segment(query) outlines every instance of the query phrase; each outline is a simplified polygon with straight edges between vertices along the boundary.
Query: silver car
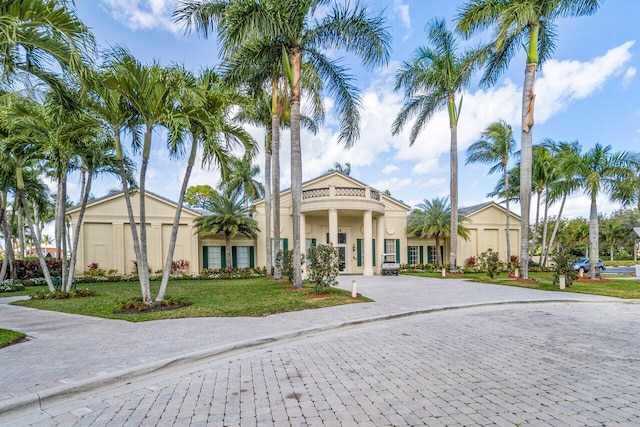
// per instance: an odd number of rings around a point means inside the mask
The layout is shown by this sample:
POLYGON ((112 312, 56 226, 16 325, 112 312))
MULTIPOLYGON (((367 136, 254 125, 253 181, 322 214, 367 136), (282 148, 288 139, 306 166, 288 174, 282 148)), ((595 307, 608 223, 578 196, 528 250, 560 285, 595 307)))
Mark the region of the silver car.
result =
MULTIPOLYGON (((587 258, 580 258, 572 265, 575 270, 583 273, 589 270, 590 264, 589 259, 587 258)), ((597 269, 601 274, 606 268, 604 262, 600 259, 598 261, 597 269)))

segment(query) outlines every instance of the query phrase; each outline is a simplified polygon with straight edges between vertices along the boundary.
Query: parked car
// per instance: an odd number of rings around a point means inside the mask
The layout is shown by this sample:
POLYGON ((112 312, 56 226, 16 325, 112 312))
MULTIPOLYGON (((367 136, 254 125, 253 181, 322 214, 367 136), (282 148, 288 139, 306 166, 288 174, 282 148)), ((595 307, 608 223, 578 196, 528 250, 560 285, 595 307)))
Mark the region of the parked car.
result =
MULTIPOLYGON (((590 266, 590 263, 588 258, 580 258, 573 264, 573 268, 577 271, 585 272, 589 270, 590 266)), ((598 262, 597 268, 601 274, 606 268, 604 263, 600 258, 598 262)))

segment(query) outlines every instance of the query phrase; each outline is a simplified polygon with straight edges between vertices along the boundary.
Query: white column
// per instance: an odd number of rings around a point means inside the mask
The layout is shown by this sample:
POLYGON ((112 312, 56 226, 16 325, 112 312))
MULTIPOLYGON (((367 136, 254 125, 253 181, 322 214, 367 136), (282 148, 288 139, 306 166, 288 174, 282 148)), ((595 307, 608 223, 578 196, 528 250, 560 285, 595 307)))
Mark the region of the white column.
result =
MULTIPOLYGON (((305 256, 305 260, 306 258, 306 218, 304 213, 300 213, 300 237, 301 243, 300 241, 301 254, 305 256)), ((307 278, 307 270, 306 265, 303 265, 302 270, 302 278, 303 280, 307 278)))
POLYGON ((373 270, 372 249, 372 234, 373 229, 372 218, 372 210, 368 210, 364 212, 363 220, 364 232, 364 250, 363 252, 364 256, 363 263, 364 267, 363 274, 365 276, 373 276, 374 272, 373 270))
POLYGON ((329 243, 333 245, 334 247, 337 246, 338 240, 338 209, 329 209, 329 243))
POLYGON ((378 273, 380 272, 382 260, 382 255, 384 252, 385 223, 384 219, 384 215, 380 215, 377 220, 376 250, 376 269, 378 273))

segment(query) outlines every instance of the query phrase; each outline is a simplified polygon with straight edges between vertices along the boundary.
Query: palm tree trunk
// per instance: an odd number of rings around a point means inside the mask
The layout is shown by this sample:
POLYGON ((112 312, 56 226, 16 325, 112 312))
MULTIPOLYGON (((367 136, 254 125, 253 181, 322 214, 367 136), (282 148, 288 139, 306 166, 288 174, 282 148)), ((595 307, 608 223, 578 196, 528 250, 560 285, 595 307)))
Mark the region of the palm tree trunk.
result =
POLYGON ((83 192, 81 193, 82 197, 76 225, 74 232, 72 244, 70 245, 71 251, 71 256, 69 264, 69 272, 65 289, 68 293, 71 290, 75 273, 75 268, 77 260, 77 253, 81 228, 83 219, 88 201, 90 193, 92 181, 92 173, 89 174, 85 185, 85 178, 86 174, 82 174, 82 186, 83 192))
POLYGON ((521 160, 520 169, 520 193, 521 215, 521 240, 520 245, 521 267, 521 277, 528 280, 529 258, 529 237, 531 190, 532 164, 532 143, 533 135, 531 131, 534 124, 534 106, 535 100, 534 87, 537 65, 537 27, 531 30, 530 41, 530 51, 536 48, 535 55, 529 54, 525 72, 525 78, 523 87, 522 108, 521 160))
POLYGON ((267 268, 266 273, 267 277, 273 276, 272 275, 270 263, 272 258, 271 243, 271 213, 272 205, 271 196, 272 198, 271 189, 271 180, 272 146, 271 148, 272 133, 270 128, 266 130, 265 145, 265 218, 266 224, 265 229, 266 251, 267 268))
POLYGON ((440 244, 440 240, 439 235, 436 235, 435 238, 436 258, 436 262, 439 268, 443 266, 443 263, 441 257, 440 244))
POLYGON ((537 197, 536 210, 536 214, 533 234, 532 236, 530 248, 530 260, 535 251, 536 245, 536 240, 538 235, 539 221, 539 216, 541 200, 541 191, 536 190, 537 197))
POLYGON ((291 67, 293 74, 293 80, 291 102, 291 186, 292 208, 293 260, 293 286, 297 288, 302 288, 301 255, 301 249, 300 244, 301 232, 300 228, 301 218, 302 174, 301 148, 300 117, 301 84, 300 79, 302 56, 300 49, 294 49, 291 56, 291 67))
MULTIPOLYGON (((145 288, 141 271, 142 260, 141 253, 140 242, 137 230, 136 223, 131 202, 131 198, 128 181, 128 176, 124 166, 122 147, 119 132, 116 131, 115 135, 116 157, 121 179, 130 225, 135 254, 139 280, 144 301, 145 295, 145 288)), ((151 303, 150 290, 148 291, 148 303, 151 303)), ((146 282, 148 289, 148 279, 146 282)))
POLYGON ((505 190, 506 198, 505 196, 506 212, 506 238, 507 262, 509 266, 511 263, 511 251, 510 228, 510 219, 509 196, 509 181, 508 176, 507 165, 505 160, 503 160, 504 180, 505 190))
POLYGON ((55 292, 55 290, 47 264, 41 249, 40 242, 36 233, 33 221, 29 213, 27 201, 24 189, 24 183, 22 173, 22 167, 17 167, 16 172, 17 186, 20 200, 21 200, 24 212, 32 234, 32 239, 34 239, 35 248, 45 280, 50 292, 55 292))
POLYGON ((61 285, 63 288, 66 281, 68 272, 67 269, 68 268, 66 255, 67 255, 66 227, 65 226, 66 209, 67 187, 67 175, 64 171, 61 181, 61 200, 59 216, 60 214, 60 222, 61 250, 56 250, 62 253, 57 255, 61 261, 61 285))
POLYGON ((597 213, 597 209, 596 194, 592 194, 591 197, 590 211, 589 226, 589 260, 590 264, 589 269, 589 278, 597 278, 596 271, 598 267, 598 258, 599 250, 598 246, 599 232, 599 227, 597 213))
POLYGON ((148 126, 145 132, 140 173, 139 184, 140 233, 140 243, 142 267, 142 271, 139 271, 141 283, 144 289, 142 290, 144 303, 149 305, 152 301, 151 298, 149 280, 149 268, 147 244, 146 213, 146 174, 150 155, 151 147, 152 128, 148 126))
POLYGON ((549 205, 548 190, 548 186, 545 190, 545 202, 543 218, 542 246, 541 249, 540 261, 540 265, 543 265, 542 258, 547 252, 547 247, 548 225, 548 211, 549 205))
POLYGON ((225 233, 225 256, 226 268, 228 269, 232 269, 233 267, 232 246, 231 240, 231 236, 229 233, 225 233))
POLYGON ((555 223, 552 233, 544 260, 543 266, 546 266, 547 259, 550 248, 552 248, 558 231, 561 220, 563 210, 567 196, 566 192, 563 196, 560 208, 555 223))
POLYGON ((449 271, 453 272, 457 271, 458 220, 458 186, 457 133, 457 123, 453 123, 450 128, 451 134, 450 163, 450 195, 451 199, 450 248, 449 271))
POLYGON ((11 279, 17 279, 17 272, 15 268, 15 254, 13 240, 13 229, 16 222, 16 206, 17 204, 14 200, 14 207, 12 210, 11 219, 7 225, 8 231, 4 236, 9 236, 8 243, 9 250, 5 253, 9 263, 9 274, 11 279))
POLYGON ((10 229, 8 225, 6 208, 7 206, 7 201, 8 193, 5 189, 0 195, 0 220, 2 228, 4 239, 4 254, 2 262, 2 266, 0 269, 0 282, 5 279, 9 263, 9 255, 11 246, 11 233, 10 229))
MULTIPOLYGON (((63 222, 62 217, 62 203, 64 203, 63 194, 63 181, 61 176, 58 176, 57 191, 54 217, 55 215, 54 228, 54 236, 55 242, 56 254, 55 258, 60 260, 62 255, 62 226, 63 222)), ((34 216, 35 214, 35 208, 34 210, 34 216)))
POLYGON ((26 239, 25 232, 24 215, 24 211, 25 207, 22 206, 22 202, 20 199, 17 204, 17 219, 18 227, 19 249, 19 259, 25 259, 26 253, 26 239))
POLYGON ((197 152, 197 137, 193 135, 190 155, 183 179, 182 185, 178 201, 178 206, 175 213, 171 231, 167 255, 165 262, 161 284, 158 294, 155 300, 157 302, 163 301, 164 299, 169 280, 176 243, 179 226, 179 223, 185 195, 197 152))
MULTIPOLYGON (((272 133, 273 169, 273 223, 274 241, 272 258, 268 260, 268 268, 271 269, 272 261, 280 250, 280 159, 280 123, 278 111, 279 107, 278 102, 278 81, 274 80, 272 87, 272 125, 271 129, 272 133)), ((275 262, 274 273, 274 278, 278 280, 282 278, 281 268, 275 262)))

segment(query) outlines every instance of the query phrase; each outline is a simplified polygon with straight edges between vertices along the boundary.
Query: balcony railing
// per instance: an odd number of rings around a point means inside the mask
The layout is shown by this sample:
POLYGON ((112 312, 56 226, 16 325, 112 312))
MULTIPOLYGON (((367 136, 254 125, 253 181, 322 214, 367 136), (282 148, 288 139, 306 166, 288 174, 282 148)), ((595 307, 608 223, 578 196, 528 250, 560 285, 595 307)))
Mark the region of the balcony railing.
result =
POLYGON ((304 199, 308 199, 320 197, 328 197, 329 195, 329 188, 318 188, 316 189, 304 190, 302 194, 302 198, 304 199))
POLYGON ((353 187, 336 187, 336 191, 335 194, 336 196, 359 197, 365 197, 365 189, 361 188, 353 187))
MULTIPOLYGON (((335 187, 333 194, 336 197, 354 197, 365 198, 367 197, 367 193, 366 189, 358 187, 335 187)), ((330 197, 332 193, 330 188, 316 188, 302 191, 302 199, 308 199, 330 197)), ((380 202, 380 192, 372 189, 369 189, 369 198, 380 202)))

